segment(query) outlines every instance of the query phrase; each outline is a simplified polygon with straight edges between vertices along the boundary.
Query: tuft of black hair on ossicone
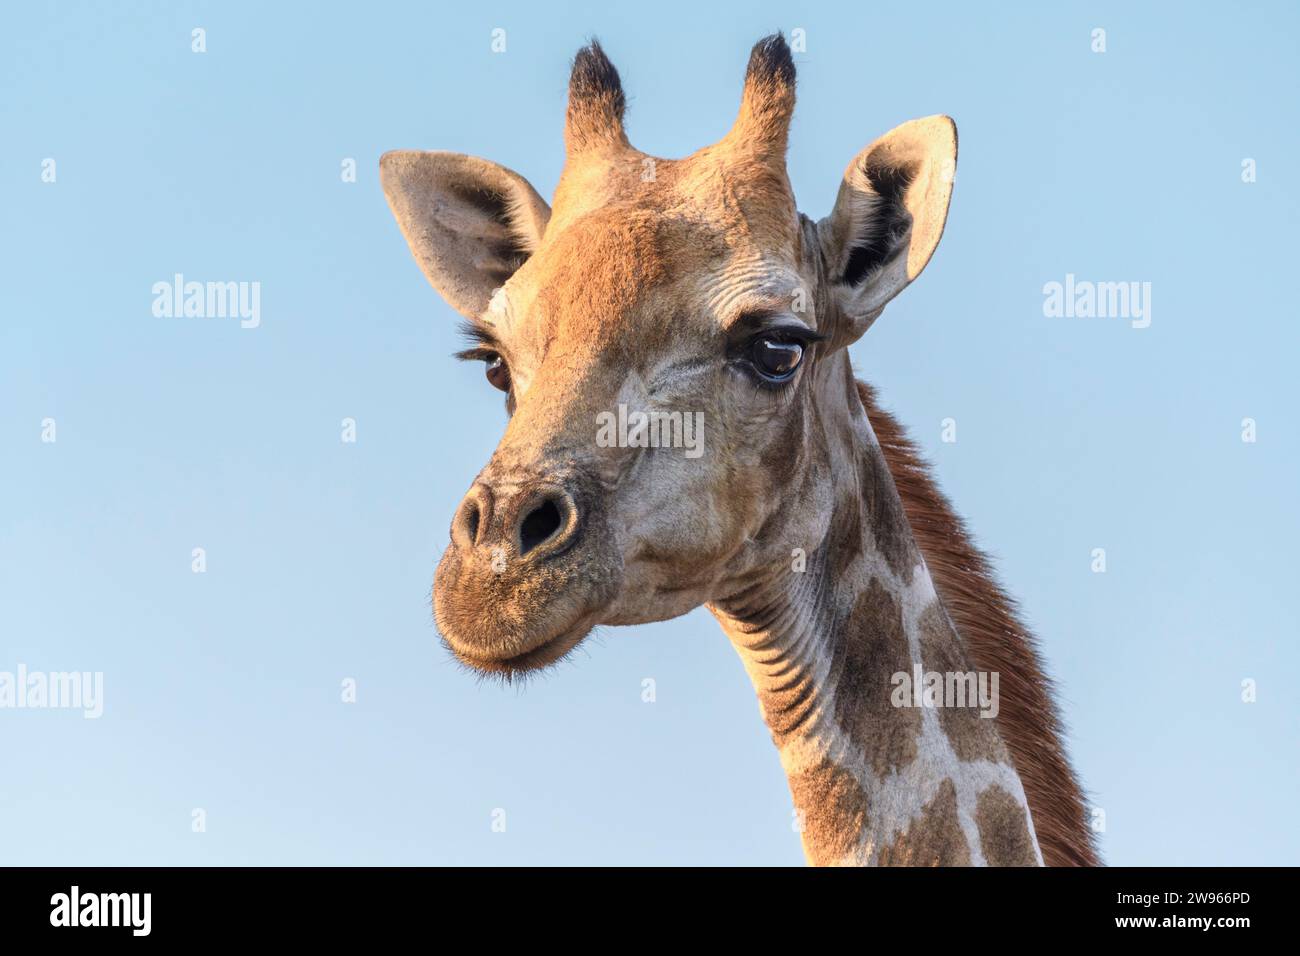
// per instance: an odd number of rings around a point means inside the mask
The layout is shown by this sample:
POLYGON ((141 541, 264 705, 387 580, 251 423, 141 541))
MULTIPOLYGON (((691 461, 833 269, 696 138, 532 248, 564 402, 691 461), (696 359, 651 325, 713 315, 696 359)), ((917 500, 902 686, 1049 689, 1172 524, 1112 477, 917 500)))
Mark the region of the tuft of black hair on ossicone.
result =
POLYGON ((593 39, 589 44, 579 50, 574 60, 569 89, 571 105, 594 108, 613 119, 621 121, 625 110, 626 102, 618 71, 606 55, 597 40, 593 39))
POLYGON ((756 81, 767 83, 777 83, 784 86, 794 86, 796 71, 791 51, 783 35, 778 32, 759 40, 752 49, 746 73, 747 82, 756 81))

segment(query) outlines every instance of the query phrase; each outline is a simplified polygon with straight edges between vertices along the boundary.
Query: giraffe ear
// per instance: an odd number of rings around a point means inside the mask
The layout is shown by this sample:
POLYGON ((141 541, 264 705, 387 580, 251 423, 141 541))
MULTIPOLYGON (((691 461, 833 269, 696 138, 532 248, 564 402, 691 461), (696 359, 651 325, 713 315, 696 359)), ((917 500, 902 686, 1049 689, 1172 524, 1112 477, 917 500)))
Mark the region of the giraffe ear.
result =
POLYGON ((431 284, 458 311, 472 319, 483 315, 494 291, 504 284, 540 244, 551 210, 526 179, 502 166, 479 158, 449 152, 393 151, 380 157, 380 178, 388 203, 415 258, 431 284))
POLYGON ((956 169, 957 143, 956 126, 948 116, 937 115, 907 122, 881 137, 857 155, 846 170, 832 213, 818 224, 818 236, 835 298, 848 327, 843 333, 852 342, 868 328, 888 302, 919 275, 934 253, 944 228, 956 169))

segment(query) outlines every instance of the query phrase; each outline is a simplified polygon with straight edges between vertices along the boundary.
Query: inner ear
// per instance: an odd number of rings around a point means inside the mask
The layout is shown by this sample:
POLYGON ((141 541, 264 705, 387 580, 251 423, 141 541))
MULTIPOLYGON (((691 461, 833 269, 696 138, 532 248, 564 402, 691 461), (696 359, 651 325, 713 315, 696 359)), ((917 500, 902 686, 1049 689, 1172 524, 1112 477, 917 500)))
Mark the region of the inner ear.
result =
POLYGON ((521 227, 521 219, 510 196, 487 186, 473 183, 455 182, 448 187, 448 199, 463 206, 471 214, 469 218, 482 218, 481 241, 489 255, 482 263, 483 274, 495 286, 503 285, 535 250, 537 238, 530 231, 521 227))
POLYGON ((537 249, 549 221, 550 209, 524 177, 493 162, 454 153, 430 151, 393 151, 380 158, 381 180, 388 202, 414 256, 427 278, 452 306, 471 319, 482 317, 493 295, 537 249))
POLYGON ((859 210, 861 227, 854 237, 841 280, 851 286, 859 286, 905 249, 904 241, 912 224, 912 216, 905 206, 905 197, 920 168, 921 162, 891 163, 886 161, 881 149, 877 147, 862 160, 862 171, 873 192, 860 197, 864 208, 859 210))
POLYGON ((931 258, 943 232, 956 165, 957 143, 955 124, 947 116, 933 116, 904 123, 863 149, 846 168, 832 212, 817 224, 817 236, 826 273, 831 279, 839 317, 837 334, 843 342, 852 342, 872 324, 887 303, 919 275, 931 258))

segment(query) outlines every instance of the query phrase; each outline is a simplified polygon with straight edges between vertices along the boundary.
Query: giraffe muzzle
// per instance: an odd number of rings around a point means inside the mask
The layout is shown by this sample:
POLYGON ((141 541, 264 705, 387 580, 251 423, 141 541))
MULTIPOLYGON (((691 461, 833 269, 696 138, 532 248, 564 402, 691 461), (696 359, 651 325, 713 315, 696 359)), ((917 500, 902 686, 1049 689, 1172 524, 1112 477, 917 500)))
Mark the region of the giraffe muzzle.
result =
POLYGON ((509 674, 545 666, 564 656, 586 636, 619 590, 622 563, 613 550, 598 504, 582 498, 579 481, 525 476, 494 477, 486 473, 471 487, 452 520, 451 543, 439 564, 434 587, 435 619, 445 644, 462 662, 482 671, 509 674))

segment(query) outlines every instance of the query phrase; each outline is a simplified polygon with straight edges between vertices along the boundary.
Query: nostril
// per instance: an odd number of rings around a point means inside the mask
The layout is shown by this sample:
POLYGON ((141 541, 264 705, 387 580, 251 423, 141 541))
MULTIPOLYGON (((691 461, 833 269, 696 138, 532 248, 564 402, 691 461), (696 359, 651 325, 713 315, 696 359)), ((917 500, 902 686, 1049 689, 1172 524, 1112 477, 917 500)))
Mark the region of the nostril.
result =
POLYGON ((486 525, 491 521, 492 497, 488 490, 480 486, 474 486, 459 507, 454 517, 452 527, 452 538, 457 547, 467 550, 475 548, 480 542, 480 534, 486 532, 486 525))
POLYGON ((520 526, 520 554, 524 554, 551 538, 560 528, 562 520, 561 512, 554 500, 547 499, 526 515, 520 526))
POLYGON ((464 508, 462 518, 468 540, 471 544, 477 542, 480 513, 477 503, 473 501, 467 501, 464 508))

